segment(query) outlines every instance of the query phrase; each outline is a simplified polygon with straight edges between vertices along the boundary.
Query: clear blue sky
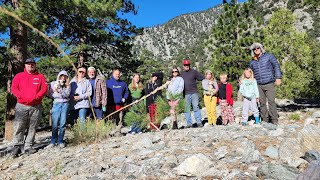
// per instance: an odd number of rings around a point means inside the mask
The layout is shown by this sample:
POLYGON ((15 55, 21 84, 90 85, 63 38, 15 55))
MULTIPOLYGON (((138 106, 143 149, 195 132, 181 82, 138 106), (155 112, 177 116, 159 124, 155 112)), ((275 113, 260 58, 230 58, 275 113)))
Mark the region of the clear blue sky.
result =
MULTIPOLYGON (((201 11, 206 10, 217 5, 222 4, 222 0, 132 0, 136 6, 139 13, 135 16, 131 14, 123 16, 132 22, 132 23, 138 27, 148 27, 157 25, 162 24, 179 15, 188 13, 201 11)), ((243 2, 246 0, 239 0, 239 2, 243 2)))

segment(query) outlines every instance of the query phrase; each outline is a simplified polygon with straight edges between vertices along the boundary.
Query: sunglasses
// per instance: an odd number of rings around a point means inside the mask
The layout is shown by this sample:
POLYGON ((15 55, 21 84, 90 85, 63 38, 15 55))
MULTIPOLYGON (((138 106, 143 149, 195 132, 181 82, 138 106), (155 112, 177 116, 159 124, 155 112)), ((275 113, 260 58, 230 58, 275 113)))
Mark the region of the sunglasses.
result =
POLYGON ((172 71, 172 73, 178 73, 180 71, 172 71))
POLYGON ((252 50, 256 50, 261 48, 259 47, 255 48, 252 50))

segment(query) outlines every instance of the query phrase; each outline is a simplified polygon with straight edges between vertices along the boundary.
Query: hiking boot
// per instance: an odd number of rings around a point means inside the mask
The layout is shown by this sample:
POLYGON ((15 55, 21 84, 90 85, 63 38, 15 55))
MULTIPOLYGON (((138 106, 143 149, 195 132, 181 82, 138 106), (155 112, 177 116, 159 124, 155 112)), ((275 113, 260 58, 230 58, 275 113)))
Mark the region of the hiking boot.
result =
POLYGON ((178 126, 176 120, 175 122, 174 120, 172 129, 178 129, 178 126))
POLYGON ((29 149, 26 149, 24 154, 28 154, 29 155, 33 154, 37 152, 37 150, 32 148, 27 148, 29 149))
POLYGON ((60 147, 61 149, 66 147, 65 143, 60 143, 59 145, 59 149, 60 147))
POLYGON ((14 146, 12 152, 12 156, 15 158, 19 156, 20 153, 21 155, 21 150, 20 146, 14 146))

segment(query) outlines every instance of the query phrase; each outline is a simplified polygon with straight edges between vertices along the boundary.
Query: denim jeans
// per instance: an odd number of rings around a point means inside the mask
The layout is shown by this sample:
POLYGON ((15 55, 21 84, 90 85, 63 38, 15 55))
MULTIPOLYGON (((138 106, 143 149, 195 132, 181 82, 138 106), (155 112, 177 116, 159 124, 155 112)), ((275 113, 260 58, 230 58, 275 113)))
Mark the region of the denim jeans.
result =
POLYGON ((187 124, 187 126, 192 126, 191 111, 191 104, 194 112, 194 116, 198 124, 203 122, 202 121, 201 112, 199 108, 199 97, 198 93, 193 93, 195 94, 186 94, 185 97, 185 116, 187 124))
POLYGON ((52 109, 52 133, 51 144, 55 144, 57 143, 59 144, 63 143, 63 140, 65 132, 66 119, 69 105, 68 101, 64 103, 54 103, 52 109), (58 131, 58 123, 59 125, 59 134, 58 131))
POLYGON ((70 116, 71 120, 71 125, 75 125, 74 124, 77 120, 79 118, 80 123, 84 123, 86 119, 86 115, 88 110, 88 108, 79 108, 81 109, 71 110, 70 114, 71 118, 70 116))
MULTIPOLYGON (((93 107, 94 112, 97 120, 101 120, 103 117, 103 113, 102 106, 98 107, 93 107)), ((94 118, 92 112, 91 107, 89 110, 88 108, 88 113, 89 115, 88 116, 93 119, 94 118)))

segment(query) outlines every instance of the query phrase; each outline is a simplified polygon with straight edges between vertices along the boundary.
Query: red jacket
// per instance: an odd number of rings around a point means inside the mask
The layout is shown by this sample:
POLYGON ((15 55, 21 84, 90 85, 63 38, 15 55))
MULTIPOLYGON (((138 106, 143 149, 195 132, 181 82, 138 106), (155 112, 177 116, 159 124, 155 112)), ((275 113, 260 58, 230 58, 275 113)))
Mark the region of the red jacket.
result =
POLYGON ((24 72, 18 73, 14 78, 12 84, 12 92, 17 98, 18 103, 20 103, 29 106, 34 106, 42 103, 42 99, 46 94, 48 90, 48 86, 47 86, 45 77, 41 74, 37 72, 37 71, 32 74, 29 74, 24 68, 24 72))
MULTIPOLYGON (((232 96, 232 85, 229 83, 227 83, 226 86, 226 99, 228 104, 232 106, 234 102, 232 96)), ((219 103, 219 96, 217 99, 217 103, 219 103)), ((218 86, 220 88, 221 83, 219 83, 218 86)))

